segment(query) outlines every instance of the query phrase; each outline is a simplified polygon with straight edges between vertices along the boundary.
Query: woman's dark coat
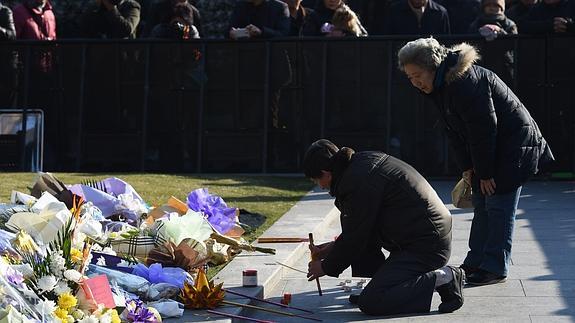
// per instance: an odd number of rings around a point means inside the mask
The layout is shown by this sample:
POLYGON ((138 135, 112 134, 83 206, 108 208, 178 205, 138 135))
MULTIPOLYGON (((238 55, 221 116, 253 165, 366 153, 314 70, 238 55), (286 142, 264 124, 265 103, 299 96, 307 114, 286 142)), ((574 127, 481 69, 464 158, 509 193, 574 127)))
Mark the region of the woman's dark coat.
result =
POLYGON ((536 123, 520 100, 504 82, 493 72, 474 64, 480 58, 474 47, 464 43, 453 47, 452 51, 439 67, 436 72, 433 92, 430 96, 435 102, 446 124, 446 129, 459 166, 462 171, 473 168, 477 179, 495 179, 497 193, 505 193, 521 185, 533 174, 537 173, 541 165, 554 159, 552 154, 536 123))
POLYGON ((407 250, 416 253, 426 254, 432 252, 445 245, 445 241, 451 237, 452 220, 450 213, 429 183, 411 166, 400 160, 380 152, 360 152, 352 155, 349 165, 340 171, 333 170, 330 194, 336 197, 335 205, 341 212, 342 232, 336 240, 333 249, 321 264, 326 275, 337 276, 351 265, 355 276, 364 276, 353 268, 353 264, 376 259, 364 259, 381 253, 382 247, 392 252, 407 250))

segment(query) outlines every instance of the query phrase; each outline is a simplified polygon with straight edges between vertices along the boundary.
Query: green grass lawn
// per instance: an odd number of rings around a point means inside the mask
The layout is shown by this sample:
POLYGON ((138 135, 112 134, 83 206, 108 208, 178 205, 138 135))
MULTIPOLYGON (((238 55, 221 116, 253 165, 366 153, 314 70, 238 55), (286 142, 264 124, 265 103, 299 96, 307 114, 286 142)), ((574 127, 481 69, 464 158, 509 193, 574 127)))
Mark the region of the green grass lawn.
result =
MULTIPOLYGON (((140 195, 149 205, 156 206, 164 204, 171 195, 185 202, 188 193, 199 188, 207 188, 211 194, 215 194, 222 197, 229 207, 243 208, 251 212, 259 213, 266 216, 266 221, 257 229, 244 233, 243 238, 250 242, 254 240, 259 236, 306 194, 314 186, 311 182, 303 177, 268 176, 262 175, 174 175, 152 174, 85 174, 57 173, 56 177, 66 184, 76 184, 86 179, 101 180, 108 177, 115 176, 131 184, 140 195)), ((11 191, 14 190, 29 193, 28 187, 32 186, 36 176, 34 173, 0 173, 0 203, 9 203, 11 191)), ((226 264, 210 268, 207 274, 210 279, 226 264)))
MULTIPOLYGON (((267 217, 265 223, 257 229, 244 235, 245 240, 253 241, 306 194, 313 186, 311 182, 303 177, 266 176, 262 175, 174 175, 152 174, 86 174, 56 173, 57 177, 66 184, 76 184, 85 179, 92 179, 99 180, 113 176, 117 177, 131 184, 134 188, 147 203, 153 206, 163 205, 171 195, 185 202, 188 193, 199 188, 207 188, 211 194, 215 194, 222 197, 230 207, 242 208, 252 212, 263 214, 267 217)), ((28 187, 32 186, 36 175, 32 173, 0 173, 0 204, 9 202, 11 191, 16 190, 26 193, 30 193, 28 187)))

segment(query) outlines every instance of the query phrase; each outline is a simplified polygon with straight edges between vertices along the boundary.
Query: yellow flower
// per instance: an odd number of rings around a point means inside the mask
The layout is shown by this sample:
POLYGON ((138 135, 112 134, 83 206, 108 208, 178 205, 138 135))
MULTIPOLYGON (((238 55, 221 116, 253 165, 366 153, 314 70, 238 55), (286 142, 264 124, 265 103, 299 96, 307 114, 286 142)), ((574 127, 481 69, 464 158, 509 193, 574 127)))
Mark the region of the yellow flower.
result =
POLYGON ((81 262, 83 258, 83 254, 82 253, 79 249, 73 248, 71 248, 70 255, 73 262, 77 263, 81 262))
POLYGON ((58 306, 62 309, 67 310, 77 305, 77 300, 75 296, 74 296, 69 293, 64 293, 58 296, 58 306))
POLYGON ((120 320, 119 315, 116 309, 112 309, 114 310, 111 310, 111 313, 112 323, 121 323, 121 318, 120 320))
POLYGON ((13 242, 13 246, 18 250, 22 252, 30 254, 34 254, 35 252, 39 251, 39 247, 38 246, 35 242, 32 237, 25 232, 21 230, 20 230, 16 236, 13 242))
POLYGON ((53 315, 61 321, 63 322, 67 322, 68 318, 67 319, 68 313, 68 311, 59 307, 54 310, 53 315))

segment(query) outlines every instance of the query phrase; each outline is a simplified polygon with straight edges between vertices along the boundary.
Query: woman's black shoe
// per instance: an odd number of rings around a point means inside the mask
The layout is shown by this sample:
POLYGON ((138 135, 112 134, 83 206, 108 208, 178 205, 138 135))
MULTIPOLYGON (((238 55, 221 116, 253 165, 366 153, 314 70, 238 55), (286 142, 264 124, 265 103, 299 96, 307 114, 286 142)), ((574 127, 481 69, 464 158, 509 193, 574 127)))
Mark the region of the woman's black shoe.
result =
POLYGON ((483 270, 479 270, 467 277, 467 283, 471 285, 480 286, 493 284, 502 283, 506 281, 506 276, 499 275, 483 270))
POLYGON ((441 303, 438 308, 439 312, 446 313, 450 313, 458 309, 462 306, 464 302, 463 291, 463 287, 465 279, 465 272, 461 268, 450 266, 446 266, 451 269, 453 273, 453 280, 446 284, 437 287, 436 289, 441 297, 441 303))

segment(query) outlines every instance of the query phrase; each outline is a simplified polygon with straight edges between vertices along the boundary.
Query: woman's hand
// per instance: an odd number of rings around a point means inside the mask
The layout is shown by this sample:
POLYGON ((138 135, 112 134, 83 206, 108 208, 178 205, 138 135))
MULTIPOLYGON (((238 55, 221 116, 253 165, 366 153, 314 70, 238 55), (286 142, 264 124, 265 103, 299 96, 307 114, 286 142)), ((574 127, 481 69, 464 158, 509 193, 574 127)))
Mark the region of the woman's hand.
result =
POLYGON ((488 196, 495 194, 496 184, 493 178, 489 178, 491 179, 485 179, 487 180, 480 179, 480 186, 482 194, 488 196))
POLYGON ((308 271, 307 278, 308 276, 308 281, 311 281, 320 277, 325 276, 325 274, 321 265, 321 260, 313 260, 315 261, 310 261, 308 265, 308 271))
POLYGON ((473 173, 473 169, 468 169, 462 173, 462 177, 467 184, 471 185, 473 173))

